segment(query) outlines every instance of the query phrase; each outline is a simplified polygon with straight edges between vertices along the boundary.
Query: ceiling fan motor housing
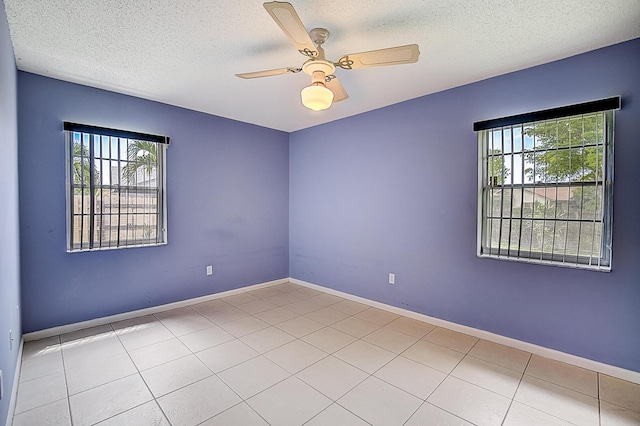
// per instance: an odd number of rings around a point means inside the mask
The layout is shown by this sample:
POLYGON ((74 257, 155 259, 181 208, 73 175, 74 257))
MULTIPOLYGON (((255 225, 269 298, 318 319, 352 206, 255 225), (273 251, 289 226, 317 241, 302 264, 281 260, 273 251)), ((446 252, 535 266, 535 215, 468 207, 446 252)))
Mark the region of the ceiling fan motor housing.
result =
POLYGON ((336 67, 330 62, 325 60, 319 59, 312 59, 307 61, 303 64, 302 69, 305 73, 312 76, 312 84, 318 83, 322 83, 324 85, 326 75, 330 75, 334 73, 336 67))

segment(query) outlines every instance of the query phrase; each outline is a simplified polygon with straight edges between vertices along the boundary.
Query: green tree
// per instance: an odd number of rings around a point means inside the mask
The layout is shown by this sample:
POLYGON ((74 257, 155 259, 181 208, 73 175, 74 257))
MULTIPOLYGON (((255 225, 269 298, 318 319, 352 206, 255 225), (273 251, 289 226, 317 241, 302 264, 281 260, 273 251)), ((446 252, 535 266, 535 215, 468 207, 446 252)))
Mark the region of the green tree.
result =
POLYGON ((592 255, 591 248, 595 240, 595 249, 599 250, 599 236, 591 224, 602 219, 602 205, 604 190, 602 182, 605 175, 604 152, 604 113, 596 113, 543 122, 525 127, 524 134, 535 141, 535 149, 525 151, 525 161, 532 166, 524 170, 528 178, 537 183, 549 184, 562 194, 564 188, 564 196, 556 199, 545 200, 545 217, 581 219, 581 223, 554 223, 551 228, 548 221, 533 223, 532 246, 538 246, 540 234, 544 236, 543 252, 547 253, 555 251, 569 255, 592 255), (574 185, 578 182, 588 183, 583 186, 574 185))
POLYGON ((602 114, 593 114, 584 117, 580 116, 554 121, 547 121, 533 124, 524 129, 524 135, 534 139, 536 151, 525 151, 525 158, 528 163, 536 166, 527 168, 525 172, 530 179, 537 182, 550 183, 573 181, 594 181, 602 177, 603 169, 603 151, 594 145, 603 141, 603 119, 602 114))
POLYGON ((488 164, 489 169, 488 173, 490 185, 502 185, 507 178, 510 174, 510 169, 506 165, 504 161, 504 157, 499 149, 490 149, 489 152, 490 158, 491 158, 488 164))
POLYGON ((157 161, 157 153, 156 149, 157 143, 139 140, 131 140, 127 147, 127 156, 128 164, 122 168, 123 179, 130 185, 135 185, 139 171, 140 169, 149 180, 156 169, 157 161))
MULTIPOLYGON (((580 182, 592 182, 602 180, 604 171, 602 143, 604 139, 603 123, 604 118, 602 113, 583 116, 577 116, 556 121, 554 120, 537 123, 524 129, 525 135, 534 138, 536 150, 525 152, 525 157, 528 163, 536 166, 524 169, 529 178, 537 182, 547 183, 580 182)), ((602 199, 602 187, 573 187, 568 203, 563 206, 565 215, 572 218, 577 218, 580 211, 586 212, 592 217, 597 217, 601 214, 599 205, 602 199)))
MULTIPOLYGON (((91 161, 89 157, 89 148, 79 141, 74 141, 73 148, 73 185, 83 185, 88 186, 90 182, 91 165, 91 161)), ((94 183, 98 183, 100 180, 100 172, 94 168, 94 183)), ((75 188, 74 192, 78 193, 81 192, 81 188, 75 188)))

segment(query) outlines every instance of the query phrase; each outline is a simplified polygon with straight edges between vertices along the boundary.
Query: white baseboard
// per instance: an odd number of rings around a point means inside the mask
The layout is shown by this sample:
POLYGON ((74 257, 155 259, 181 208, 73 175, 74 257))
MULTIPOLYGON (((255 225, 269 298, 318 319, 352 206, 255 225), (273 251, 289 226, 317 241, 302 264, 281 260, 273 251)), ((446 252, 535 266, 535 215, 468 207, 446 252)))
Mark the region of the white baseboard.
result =
POLYGON ((24 338, 21 338, 17 356, 17 360, 13 383, 11 391, 7 416, 6 422, 6 426, 11 426, 13 422, 13 417, 15 412, 15 408, 17 399, 18 386, 19 382, 21 368, 22 358, 24 343, 24 338))
POLYGON ((287 278, 266 282, 208 295, 190 299, 157 306, 94 319, 66 325, 54 327, 24 334, 23 337, 24 341, 32 341, 89 328, 146 315, 152 314, 208 301, 241 293, 248 291, 283 283, 289 282, 287 278))
MULTIPOLYGON (((497 334, 418 313, 346 293, 294 278, 276 280, 191 299, 91 320, 47 329, 24 334, 23 341, 31 341, 110 323, 204 302, 261 288, 289 282, 371 306, 441 327, 467 334, 479 338, 525 351, 548 358, 587 369, 635 383, 640 384, 640 373, 544 347, 497 334)), ((16 381, 14 388, 18 385, 16 381)))
POLYGON ((635 383, 640 384, 640 373, 570 354, 493 333, 429 316, 346 293, 297 279, 289 278, 289 282, 368 305, 404 316, 466 334, 486 340, 532 353, 541 356, 590 370, 635 383))

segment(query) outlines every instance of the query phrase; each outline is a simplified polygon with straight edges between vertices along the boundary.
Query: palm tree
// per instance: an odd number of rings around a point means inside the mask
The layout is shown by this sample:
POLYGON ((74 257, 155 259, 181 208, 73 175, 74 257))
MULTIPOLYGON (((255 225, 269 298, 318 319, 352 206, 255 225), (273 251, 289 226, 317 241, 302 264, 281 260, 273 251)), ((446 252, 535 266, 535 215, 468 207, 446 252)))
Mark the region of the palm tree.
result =
POLYGON ((140 169, 150 179, 153 172, 155 171, 157 163, 157 158, 156 143, 142 140, 130 140, 127 149, 127 156, 128 164, 122 168, 123 179, 130 185, 136 184, 138 172, 140 169))
MULTIPOLYGON (((88 186, 90 182, 91 161, 89 152, 86 146, 79 142, 74 142, 73 147, 73 185, 84 185, 88 186)), ((99 182, 99 171, 94 169, 94 182, 99 182)), ((79 188, 75 188, 75 192, 79 192, 79 188)))

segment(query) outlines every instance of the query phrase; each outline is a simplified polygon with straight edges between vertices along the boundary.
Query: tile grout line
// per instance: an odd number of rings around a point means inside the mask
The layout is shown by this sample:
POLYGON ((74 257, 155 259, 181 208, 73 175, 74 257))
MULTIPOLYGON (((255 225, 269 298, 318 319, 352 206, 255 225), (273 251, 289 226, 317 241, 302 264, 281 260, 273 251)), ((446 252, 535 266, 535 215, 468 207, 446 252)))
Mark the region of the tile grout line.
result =
MULTIPOLYGON (((155 319, 158 322, 174 336, 173 339, 177 340, 186 347, 190 354, 171 360, 165 362, 149 368, 149 370, 169 363, 178 360, 185 358, 191 355, 195 356, 212 374, 212 376, 208 376, 200 379, 188 384, 175 389, 168 393, 159 397, 155 396, 144 379, 141 372, 133 360, 132 361, 138 370, 141 377, 154 399, 154 401, 161 411, 170 426, 172 426, 172 422, 170 421, 169 417, 158 400, 160 398, 183 389, 196 383, 202 382, 210 377, 214 376, 223 383, 235 394, 239 397, 241 401, 228 409, 230 409, 245 401, 244 399, 233 390, 222 378, 197 356, 197 353, 193 351, 186 345, 182 341, 179 336, 174 333, 164 322, 153 313, 152 315, 155 319)), ((193 305, 188 305, 184 307, 190 308, 191 311, 211 322, 212 326, 218 326, 213 322, 192 308, 193 305)), ((201 424, 205 422, 227 410, 223 410, 222 412, 216 414, 212 417, 204 420, 198 424, 201 424)), ((237 337, 232 335, 234 339, 239 340, 237 337)), ((185 336, 191 334, 190 332, 182 336, 185 336)))
MULTIPOLYGON (((522 376, 515 393, 512 401, 503 421, 503 424, 511 408, 513 402, 517 402, 530 408, 545 414, 549 416, 567 423, 574 424, 573 422, 557 416, 557 415, 547 412, 523 402, 515 400, 516 395, 525 376, 533 377, 537 379, 537 377, 526 374, 526 370, 529 366, 534 355, 535 354, 531 354, 523 372, 522 376)), ((539 379, 548 383, 554 383, 539 379)), ((572 390, 568 388, 564 389, 572 390)))
POLYGON ((60 351, 62 363, 64 379, 65 379, 65 385, 67 396, 66 400, 67 404, 67 408, 69 413, 69 419, 71 426, 74 424, 73 415, 70 402, 71 397, 68 386, 67 375, 67 370, 65 362, 65 358, 60 334, 58 337, 58 341, 60 345, 60 351))
POLYGON ((524 376, 525 376, 533 378, 562 388, 571 391, 585 396, 593 399, 600 400, 600 398, 575 389, 566 386, 546 379, 535 376, 536 375, 527 374, 525 369, 524 376))
MULTIPOLYGON (((112 324, 110 322, 109 326, 116 336, 117 336, 120 343, 126 351, 129 358, 131 360, 135 367, 138 373, 137 374, 141 376, 141 372, 139 368, 132 359, 128 349, 125 347, 121 340, 119 335, 116 332, 112 324)), ((394 319, 390 321, 383 325, 379 325, 375 323, 371 323, 374 324, 379 327, 377 329, 372 331, 364 336, 360 338, 355 337, 357 336, 351 336, 356 338, 357 340, 355 341, 361 340, 365 342, 367 342, 363 340, 363 338, 372 333, 388 325, 392 322, 396 320, 398 318, 394 318, 394 319)), ((167 328, 166 326, 159 317, 158 319, 153 313, 152 315, 155 320, 161 323, 166 330, 167 328)), ((157 399, 153 394, 144 379, 143 380, 147 388, 156 402, 157 404, 157 399)), ((350 317, 356 316, 357 315, 362 312, 364 312, 372 308, 370 307, 363 310, 350 315, 350 317)), ((299 340, 306 344, 301 338, 305 336, 314 333, 312 332, 300 337, 293 336, 291 336, 295 338, 295 340, 299 340)), ((180 341, 180 336, 177 336, 174 332, 169 329, 168 330, 174 337, 180 341)), ((191 305, 187 306, 196 314, 204 317, 203 315, 193 309, 191 305)), ((234 336, 234 339, 242 342, 241 339, 242 336, 238 337, 234 336)), ((395 355, 390 362, 394 359, 398 357, 400 354, 393 354, 395 355)), ((321 330, 325 328, 329 328, 331 326, 323 324, 324 326, 321 330)), ((296 312, 293 313, 295 313, 299 316, 304 316, 307 314, 300 314, 296 312)), ((314 295, 300 300, 305 300, 315 296, 317 295, 314 295)), ((196 355, 196 353, 192 351, 192 350, 188 348, 191 353, 192 354, 196 355)), ((209 320, 212 324, 212 326, 218 326, 218 325, 214 323, 209 320)), ((213 374, 217 376, 217 373, 213 372, 209 367, 209 369, 212 373, 213 374)), ((332 354, 327 354, 326 356, 321 359, 323 359, 327 358, 327 357, 332 354)), ((256 316, 248 313, 247 312, 248 316, 256 316)), ((368 373, 370 378, 375 372, 371 374, 368 373)), ((290 377, 293 376, 298 373, 295 373, 290 375, 290 377)), ((66 369, 64 369, 65 371, 65 381, 66 379, 66 369)), ((362 320, 369 322, 367 320, 361 318, 361 321, 362 320)), ((377 371, 381 368, 385 367, 383 365, 382 367, 375 371, 377 371)), ((338 303, 340 302, 337 302, 332 304, 332 305, 338 303)), ((282 331, 286 333, 286 331, 279 329, 282 331)), ((340 322, 339 321, 332 323, 334 324, 338 322, 340 322)), ((330 305, 325 306, 327 307, 332 306, 330 305)), ((163 410, 163 415, 164 413, 166 417, 166 415, 163 410)), ((277 348, 275 348, 271 350, 275 350, 277 348)), ((254 357, 250 359, 255 359, 255 357, 254 357)), ((320 360, 316 361, 320 363, 320 360)), ((308 368, 310 366, 308 366, 304 368, 308 368)), ((317 310, 322 309, 321 307, 317 310)), ((285 346, 283 345, 282 345, 278 347, 285 346)), ((162 365, 167 363, 162 363, 164 364, 159 364, 162 365)), ((387 349, 383 348, 381 348, 385 350, 387 349)), ((67 395, 68 393, 68 388, 67 390, 67 395)), ((60 336, 57 337, 60 339, 60 336)), ((434 330, 432 328, 432 330, 430 332, 434 330)), ((261 354, 259 355, 263 355, 265 354, 261 354)), ((243 399, 243 401, 247 401, 245 400, 243 399)), ((283 307, 286 306, 285 304, 283 307)), ((416 342, 419 341, 418 339, 416 342)), ((246 362, 250 360, 245 361, 246 362)), ((272 326, 274 325, 269 325, 272 326)), ((315 330, 318 331, 320 330, 315 330)), ((136 348, 139 349, 141 348, 136 348)), ((172 361, 167 361, 170 362, 172 361)), ((233 367, 228 367, 231 368, 233 367)), ((69 395, 68 398, 70 397, 69 395)))
MULTIPOLYGON (((279 305, 253 314, 243 310, 238 306, 267 299, 253 295, 252 296, 258 299, 237 305, 228 305, 232 308, 238 309, 246 314, 245 318, 254 318, 264 322, 268 325, 251 333, 248 333, 241 336, 236 336, 232 334, 233 338, 229 342, 236 341, 249 346, 259 354, 236 365, 229 367, 220 372, 226 371, 239 365, 241 365, 259 356, 263 356, 272 362, 265 354, 269 352, 276 350, 290 343, 300 341, 302 343, 309 345, 321 351, 325 354, 322 358, 294 373, 291 373, 288 370, 284 369, 288 373, 288 376, 267 388, 246 399, 243 398, 220 377, 214 371, 196 355, 200 352, 228 342, 223 342, 209 348, 196 352, 183 343, 181 337, 184 338, 186 336, 215 327, 225 330, 220 326, 230 320, 219 324, 208 318, 206 315, 197 311, 194 307, 197 304, 187 305, 184 307, 189 308, 190 312, 199 317, 201 317, 210 323, 211 325, 201 330, 192 331, 180 336, 176 335, 175 332, 168 328, 160 318, 156 317, 155 313, 150 314, 158 322, 173 336, 171 339, 174 339, 186 346, 190 354, 175 359, 175 360, 166 361, 156 366, 150 368, 155 368, 191 355, 194 355, 199 361, 202 362, 214 376, 220 380, 235 393, 240 398, 240 402, 203 421, 205 422, 245 402, 253 412, 256 413, 260 418, 264 419, 261 415, 253 409, 247 402, 247 400, 293 377, 304 383, 308 386, 328 398, 331 402, 329 405, 305 422, 305 423, 310 421, 321 413, 328 409, 331 405, 335 404, 355 415, 356 417, 361 418, 354 413, 341 405, 336 401, 346 395, 362 383, 372 377, 377 379, 416 398, 423 399, 402 388, 375 376, 375 374, 399 357, 403 356, 404 353, 422 341, 462 354, 462 357, 445 377, 424 400, 422 400, 421 404, 413 411, 406 421, 409 421, 422 406, 429 403, 427 400, 442 384, 448 377, 455 377, 455 378, 501 396, 504 396, 483 386, 480 386, 463 379, 459 379, 451 373, 468 357, 476 359, 513 371, 516 371, 521 374, 513 396, 510 398, 510 402, 501 423, 504 424, 506 419, 513 406, 513 403, 517 401, 515 399, 524 379, 528 376, 582 395, 593 398, 593 396, 566 386, 525 373, 526 373, 531 363, 534 355, 531 352, 523 351, 529 354, 529 357, 523 371, 514 370, 492 361, 489 361, 482 358, 479 358, 469 353, 479 344, 482 339, 476 337, 476 341, 470 349, 463 353, 445 346, 424 339, 438 328, 450 330, 444 327, 435 326, 421 337, 398 353, 378 345, 378 344, 364 340, 366 337, 390 326, 395 321, 401 318, 414 319, 410 317, 396 314, 396 318, 381 325, 375 322, 357 316, 362 313, 372 309, 380 309, 374 306, 353 301, 341 297, 342 300, 327 305, 318 305, 320 308, 301 314, 286 308, 286 306, 304 301, 307 301, 313 297, 320 296, 322 292, 318 292, 315 295, 308 296, 284 305, 279 305), (361 381, 339 398, 335 399, 329 397, 311 385, 296 376, 302 371, 332 356, 363 372, 363 370, 337 357, 333 354, 359 341, 373 345, 381 349, 390 352, 394 355, 391 359, 371 373, 364 371, 368 375, 361 381), (300 337, 289 334, 287 331, 278 327, 278 325, 291 320, 284 321, 275 324, 260 319, 255 315, 274 309, 282 308, 291 312, 297 316, 295 318, 305 317, 307 319, 314 321, 313 319, 306 316, 314 312, 331 307, 344 301, 348 301, 365 305, 366 308, 353 314, 347 314, 347 317, 338 321, 335 321, 329 324, 323 322, 316 321, 323 326, 319 329, 300 336, 300 337), (244 337, 272 327, 294 338, 292 341, 284 343, 265 352, 259 351, 241 340, 244 337), (319 347, 302 339, 321 330, 331 329, 339 332, 344 333, 350 337, 356 339, 352 342, 330 353, 319 347), (356 317, 365 322, 368 322, 378 327, 360 337, 354 336, 339 329, 333 328, 334 325, 350 318, 356 317)), ((157 399, 142 375, 142 372, 133 360, 130 351, 125 346, 112 323, 109 323, 109 328, 118 337, 118 341, 123 347, 130 361, 134 364, 137 374, 143 381, 155 404, 159 407, 166 421, 171 424, 166 414, 158 402, 158 398, 157 399)), ((57 335, 58 344, 60 345, 62 363, 66 394, 67 409, 69 410, 69 418, 72 425, 73 423, 73 415, 71 411, 69 384, 67 379, 67 366, 65 360, 61 335, 57 335)), ((596 374, 596 396, 595 398, 598 401, 598 417, 600 426, 602 424, 602 401, 600 397, 601 373, 586 369, 585 370, 594 372, 596 374)), ((193 384, 197 383, 212 376, 208 376, 167 393, 166 395, 175 392, 193 384)), ((99 421, 107 420, 143 405, 146 404, 148 401, 135 407, 115 414, 105 419, 99 421)), ((556 418, 567 421, 556 416, 523 403, 521 404, 556 418)), ((404 332, 390 328, 391 331, 397 332, 405 336, 416 338, 415 336, 404 332)), ((444 372, 417 361, 414 361, 429 368, 442 372, 444 372)), ((161 342, 155 342, 135 349, 141 349, 161 342)), ((288 292, 281 292, 284 295, 293 291, 298 291, 294 289, 288 292)), ((40 407, 38 406, 24 412, 25 413, 40 407)), ((115 381, 120 379, 112 380, 104 384, 116 382, 115 381)), ((95 386, 82 392, 92 389, 102 385, 95 386)), ((459 416, 453 413, 449 413, 459 418, 459 416)), ((461 333, 451 329, 452 332, 461 333)), ((335 309, 337 312, 346 313, 335 309)), ((448 411, 438 407, 440 410, 448 411)), ((566 364, 560 361, 557 361, 563 364, 566 364)), ((224 301, 224 298, 219 298, 224 301)), ((270 287, 264 287, 265 289, 270 287)), ((629 410, 635 412, 635 410, 629 410)), ((261 289, 255 290, 260 291, 261 289)))
MULTIPOLYGON (((329 399, 331 402, 328 407, 321 411, 311 418, 315 417, 328 408, 333 404, 337 404, 339 405, 337 401, 326 395, 311 385, 307 383, 303 380, 297 377, 297 374, 306 369, 316 364, 329 357, 334 355, 326 352, 320 348, 315 348, 325 353, 325 356, 319 360, 313 363, 299 371, 295 373, 291 373, 287 370, 285 370, 289 375, 288 377, 282 380, 275 383, 261 391, 250 397, 249 399, 254 397, 264 392, 265 392, 278 384, 283 382, 293 377, 300 381, 322 395, 329 399)), ((299 341, 310 346, 315 347, 315 346, 309 343, 305 342, 302 338, 321 330, 328 328, 333 328, 329 325, 321 324, 324 326, 323 327, 319 329, 303 335, 299 337, 291 335, 294 337, 294 340, 290 342, 286 343, 268 351, 266 352, 269 352, 286 345, 287 344, 297 341, 299 341)), ((351 389, 349 391, 356 387, 361 383, 368 379, 368 378, 373 376, 373 374, 370 374, 366 372, 363 372, 368 375, 368 376, 363 379, 362 381, 357 384, 351 389)), ((363 310, 350 315, 349 317, 345 318, 346 319, 354 316, 361 312, 365 311, 370 308, 367 308, 363 310)), ((273 325, 269 325, 272 326, 290 335, 287 331, 277 327, 277 324, 273 325)), ((299 316, 299 317, 304 316, 306 317, 307 314, 300 314, 294 311, 290 311, 292 312, 299 316)), ((240 338, 245 336, 236 337, 234 336, 235 339, 240 341, 244 344, 240 338)), ((265 358, 273 362, 263 353, 258 355, 259 356, 265 356, 265 358)), ((243 399, 243 402, 247 403, 252 410, 254 410, 253 409, 247 401, 246 399, 243 399)), ((353 337, 357 339, 356 341, 361 340, 363 339, 359 338, 351 335, 349 336, 353 337)), ((315 295, 301 300, 309 300, 307 299, 317 296, 315 295)), ((235 365, 237 366, 247 362, 251 360, 247 360, 242 363, 235 365)), ((281 305, 282 308, 287 309, 285 305, 281 305)), ((236 366, 232 366, 225 370, 223 371, 225 371, 231 368, 235 367, 236 366)), ((363 371, 358 368, 358 367, 352 366, 360 371, 363 371)), ((222 378, 221 380, 228 386, 229 386, 222 378)), ((325 308, 323 307, 320 308, 316 310, 319 310, 325 308)), ((312 419, 310 419, 305 422, 306 423, 312 419)), ((254 315, 248 314, 251 316, 256 316, 254 315)), ((246 335, 252 334, 254 333, 249 333, 246 335)), ((254 359, 257 357, 254 357, 250 359, 254 359)), ((328 307, 332 305, 330 305, 325 306, 328 307)), ((255 332, 259 332, 261 330, 259 330, 255 332)), ((337 302, 333 304, 340 303, 338 302, 337 302)), ((355 341, 351 343, 351 344, 356 342, 355 341)), ((333 323, 334 324, 338 322, 340 321, 333 323)), ((298 302, 294 302, 292 303, 296 303, 298 302)), ((381 327, 378 328, 382 328, 382 325, 381 327)), ((359 416, 356 417, 360 418, 359 416)), ((276 365, 278 365, 277 362, 276 365)), ((313 312, 315 311, 310 311, 313 312)), ((279 323, 280 324, 283 322, 279 323)), ((339 331, 341 330, 336 330, 339 331)), ((340 358, 335 358, 338 359, 340 358)), ((344 362, 346 361, 341 361, 344 362)))
MULTIPOLYGON (((155 404, 159 409, 167 423, 171 426, 171 423, 168 418, 162 406, 158 403, 157 399, 149 387, 146 381, 142 375, 140 369, 131 356, 130 352, 121 340, 120 336, 115 329, 112 322, 110 325, 114 332, 114 333, 123 347, 129 359, 136 369, 138 375, 142 381, 152 397, 155 404)), ((112 418, 116 416, 132 410, 149 402, 148 401, 137 406, 116 414, 108 418, 112 418)), ((156 321, 160 322, 165 329, 167 328, 156 317, 156 321)), ((155 318, 155 315, 151 314, 154 318, 155 318)), ((167 329, 170 333, 172 331, 167 329)), ((107 420, 105 419, 100 421, 107 420)))
MULTIPOLYGON (((399 318, 403 317, 399 315, 396 315, 398 316, 390 321, 389 321, 382 325, 375 323, 363 318, 357 317, 361 320, 368 322, 377 326, 377 328, 366 334, 361 337, 354 336, 347 333, 345 333, 349 335, 354 338, 358 339, 350 344, 350 345, 358 341, 360 341, 371 344, 380 348, 386 351, 388 351, 394 354, 394 357, 386 363, 378 368, 377 370, 372 373, 369 373, 360 369, 360 368, 351 364, 347 362, 347 364, 352 365, 352 366, 360 371, 362 371, 367 374, 368 374, 368 376, 352 388, 349 392, 366 380, 371 377, 375 377, 376 379, 380 380, 389 385, 394 387, 395 388, 400 390, 420 399, 422 399, 421 398, 414 395, 401 388, 400 388, 393 384, 386 381, 375 376, 375 373, 379 371, 394 360, 398 358, 400 356, 407 350, 422 340, 428 335, 438 328, 440 328, 436 326, 434 327, 428 332, 420 338, 418 339, 408 347, 400 353, 396 353, 373 343, 367 341, 363 339, 381 329, 386 327, 393 322, 399 318)), ((364 309, 360 311, 350 315, 350 316, 342 320, 334 322, 334 323, 328 325, 322 324, 326 326, 321 329, 316 331, 319 331, 326 328, 333 328, 334 330, 341 331, 332 327, 335 324, 339 322, 347 320, 349 318, 356 317, 363 312, 365 312, 370 309, 375 309, 375 307, 369 307, 364 309)), ((469 352, 478 344, 481 339, 477 339, 476 341, 470 349, 465 353, 459 352, 464 355, 458 363, 452 370, 453 371, 457 365, 459 365, 466 356, 468 356, 469 352)), ((305 314, 301 314, 297 312, 293 311, 291 311, 295 313, 299 316, 305 316, 305 317, 310 313, 314 312, 323 308, 324 310, 325 306, 314 311, 309 312, 305 314)), ((323 359, 325 359, 329 356, 333 356, 333 354, 329 354, 320 360, 319 360, 312 364, 304 368, 306 369, 319 362, 323 359)), ((307 343, 302 340, 302 337, 304 337, 310 334, 313 334, 315 331, 302 336, 300 337, 293 336, 297 338, 296 339, 296 340, 300 340, 304 342, 305 343, 307 343)), ((483 387, 479 386, 481 388, 501 396, 503 395, 499 394, 498 394, 491 390, 483 387)), ((398 332, 409 337, 416 337, 405 333, 401 331, 398 332)), ((429 342, 431 343, 438 346, 443 347, 447 349, 451 349, 444 346, 438 345, 437 343, 429 342)), ((294 375, 297 379, 297 373, 292 374, 290 377, 294 377, 294 375)), ((327 305, 326 307, 331 307, 333 305, 341 302, 337 302, 331 305, 327 305)), ((423 399, 421 405, 419 406, 422 406, 422 404, 426 403, 426 399, 423 399)), ((281 305, 280 307, 287 309, 286 306, 288 305, 281 305)), ((236 339, 240 340, 242 340, 240 339, 245 336, 239 336, 241 337, 236 337, 236 339)), ((447 374, 445 378, 451 375, 451 373, 444 373, 447 374)), ((242 304, 236 306, 236 308, 242 309, 240 307, 242 304)), ((310 298, 315 296, 311 296, 311 297, 304 299, 300 299, 303 300, 307 300, 310 298)), ((333 403, 337 403, 337 400, 333 400, 332 399, 333 403)), ((255 314, 254 314, 250 314, 248 315, 255 316, 255 314)), ((286 334, 286 331, 281 329, 279 329, 285 332, 286 334)), ((436 388, 432 393, 438 388, 436 386, 436 388)), ((248 362, 250 360, 248 360, 244 362, 248 362)), ((313 386, 309 385, 310 386, 315 389, 313 386)), ((251 333, 250 333, 246 335, 253 334, 251 333)), ((283 344, 279 347, 284 346, 283 344)), ((273 350, 277 349, 278 348, 274 348, 273 350)), ((262 391, 257 394, 264 392, 262 391)), ((428 366, 427 366, 429 368, 433 368, 428 366)), ((472 384, 474 383, 466 382, 472 384)), ((413 414, 411 415, 415 414, 415 410, 413 414)), ((411 416, 407 419, 408 422, 408 420, 411 416)), ((249 302, 247 303, 251 303, 253 302, 249 302)), ((298 302, 294 302, 292 303, 296 303, 298 302)), ((440 386, 441 382, 438 386, 440 386)), ((275 386, 275 383, 274 385, 271 386, 275 386)), ((261 330, 256 331, 257 332, 261 330)), ((344 299, 347 300, 349 299, 344 299)), ((340 312, 342 311, 337 311, 340 312)), ((263 355, 265 354, 260 354, 263 355)), ((253 359, 256 357, 252 358, 253 359)), ((336 358, 339 359, 341 358, 336 358)), ((345 362, 347 361, 342 361, 345 362)), ((234 367, 229 367, 232 368, 234 367)), ((302 371, 305 369, 301 370, 302 371)))
MULTIPOLYGON (((151 390, 146 382, 142 377, 141 372, 138 367, 133 360, 129 352, 126 348, 121 340, 119 335, 116 334, 112 324, 109 324, 109 326, 114 333, 118 338, 118 340, 123 347, 124 350, 126 351, 129 358, 135 367, 138 374, 142 379, 151 395, 156 403, 157 403, 157 399, 151 390)), ((65 384, 68 404, 70 404, 70 397, 68 387, 66 380, 66 369, 64 366, 64 360, 63 362, 63 369, 65 377, 65 384)), ((207 318, 203 316, 198 312, 193 309, 191 305, 189 308, 196 314, 206 319, 207 318)), ((159 317, 158 319, 155 315, 152 316, 156 319, 155 320, 159 322, 166 328, 166 327, 159 317)), ((179 337, 174 333, 170 330, 168 330, 172 335, 180 341, 181 341, 179 337)), ((207 366, 211 372, 212 374, 217 376, 218 375, 214 372, 207 366)), ((243 336, 238 337, 234 336, 235 340, 241 341, 239 338, 243 336)), ((209 321, 210 321, 212 326, 216 326, 216 324, 207 319, 209 321)), ((242 401, 246 401, 243 398, 238 395, 238 396, 242 401)), ((188 348, 191 353, 195 355, 195 353, 189 348, 188 348)), ((166 412, 165 414, 163 410, 163 413, 166 418, 166 412)), ((254 316, 248 313, 246 313, 250 316, 254 316)), ((297 340, 301 340, 300 338, 296 338, 297 340)), ((58 339, 60 339, 60 336, 58 336, 58 339)), ((293 374, 289 375, 293 377, 293 374)), ((297 312, 295 313, 299 315, 297 312)), ((71 412, 70 410, 70 414, 71 416, 71 412)))
MULTIPOLYGON (((112 380, 106 383, 99 385, 93 387, 78 393, 86 392, 97 388, 114 382, 121 379, 138 375, 142 381, 152 397, 155 403, 155 399, 153 394, 144 380, 137 366, 131 357, 128 351, 122 342, 112 323, 108 323, 118 341, 122 346, 125 352, 132 363, 136 369, 136 373, 123 377, 119 379, 112 380)), ((130 408, 103 419, 101 419, 98 423, 102 422, 134 409, 149 402, 148 401, 130 408)))
MULTIPOLYGON (((267 323, 269 325, 264 328, 251 333, 248 333, 242 336, 236 336, 230 333, 234 338, 234 339, 230 341, 236 340, 250 347, 258 353, 258 355, 251 358, 240 363, 220 371, 219 373, 226 371, 251 361, 261 356, 273 363, 284 371, 288 374, 288 376, 255 394, 246 399, 237 393, 226 381, 210 368, 205 364, 220 381, 239 397, 241 401, 233 406, 228 408, 208 419, 205 419, 201 424, 207 421, 240 404, 244 403, 254 412, 261 418, 267 422, 262 415, 254 410, 252 406, 248 403, 248 399, 252 398, 264 392, 282 382, 292 377, 295 377, 295 373, 291 373, 280 366, 269 358, 265 356, 265 353, 261 353, 256 350, 252 347, 241 340, 241 338, 260 331, 266 329, 270 327, 274 327, 295 339, 290 342, 287 342, 268 351, 267 352, 274 350, 293 342, 299 340, 304 343, 308 344, 299 337, 294 336, 279 328, 278 328, 271 324, 267 323)), ((243 312, 247 313, 247 317, 251 317, 259 319, 253 314, 248 313, 244 310, 243 312)), ((325 353, 327 355, 321 359, 324 359, 331 354, 325 353)), ((197 354, 192 351, 192 352, 197 358, 197 354)), ((243 304, 236 306, 236 308, 242 310, 242 309, 237 307, 243 304)), ((304 316, 297 313, 295 313, 299 316, 304 316)), ((252 303, 251 301, 246 303, 252 303)), ((213 325, 220 326, 215 324, 213 325)), ((297 378, 297 376, 296 379, 301 380, 297 378)), ((320 360, 316 361, 319 362, 320 360)))
POLYGON ((506 411, 502 420, 501 425, 504 426, 504 424, 507 418, 515 400, 515 398, 524 378, 524 373, 526 370, 530 362, 531 362, 532 354, 530 354, 526 364, 522 372, 518 383, 512 397, 508 407, 506 411))
POLYGON ((598 414, 599 426, 602 426, 602 402, 600 398, 600 373, 596 372, 597 393, 598 405, 598 414))

